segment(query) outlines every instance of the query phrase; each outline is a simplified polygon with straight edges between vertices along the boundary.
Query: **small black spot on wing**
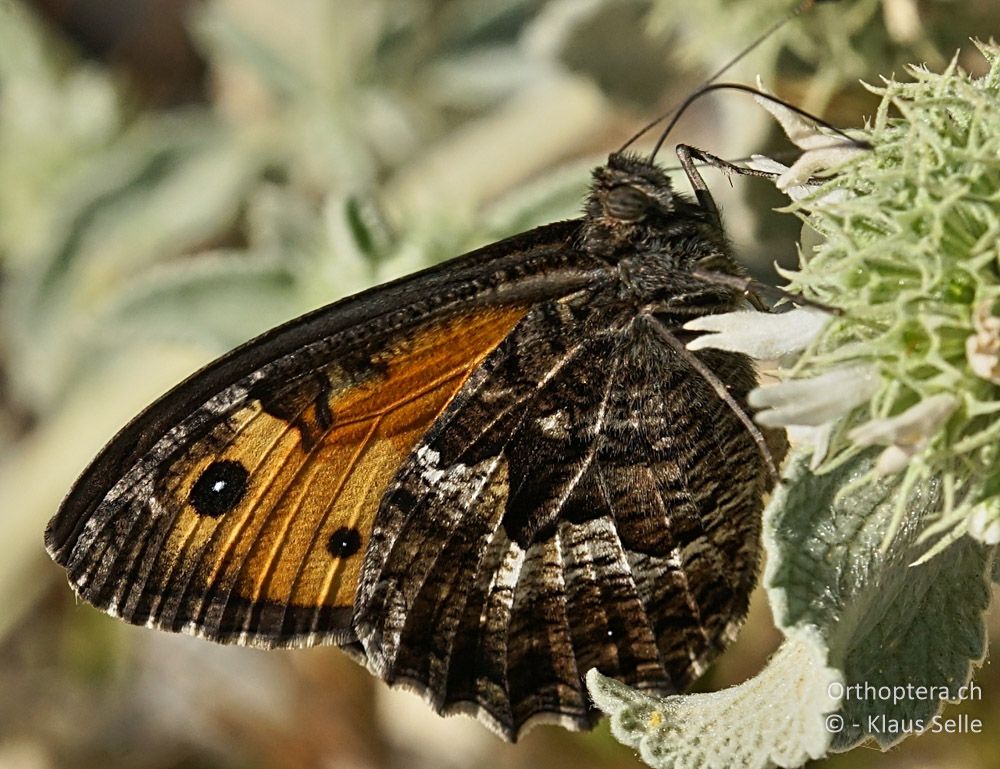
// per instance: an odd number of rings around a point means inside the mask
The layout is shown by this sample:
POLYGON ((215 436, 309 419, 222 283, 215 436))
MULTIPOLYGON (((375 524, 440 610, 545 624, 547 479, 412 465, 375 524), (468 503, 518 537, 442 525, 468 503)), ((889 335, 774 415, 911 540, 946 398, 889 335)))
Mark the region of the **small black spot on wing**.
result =
POLYGON ((361 536, 359 532, 356 528, 348 527, 340 527, 331 535, 327 543, 328 552, 335 558, 346 558, 355 554, 360 550, 361 544, 361 536))
POLYGON ((202 515, 215 518, 227 513, 237 505, 245 494, 249 473, 241 463, 228 460, 220 460, 209 465, 194 484, 189 495, 189 500, 197 512, 202 515))

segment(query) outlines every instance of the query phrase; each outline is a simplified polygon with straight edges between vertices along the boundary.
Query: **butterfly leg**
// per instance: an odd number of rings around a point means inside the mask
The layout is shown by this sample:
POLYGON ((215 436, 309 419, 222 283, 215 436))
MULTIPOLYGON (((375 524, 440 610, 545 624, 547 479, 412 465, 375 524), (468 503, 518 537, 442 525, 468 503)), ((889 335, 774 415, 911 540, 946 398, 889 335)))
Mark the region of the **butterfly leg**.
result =
POLYGON ((716 222, 721 223, 718 208, 712 196, 706 183, 695 165, 697 160, 719 169, 728 174, 733 174, 766 178, 773 178, 774 174, 744 167, 738 166, 714 155, 687 144, 679 144, 676 148, 676 154, 701 206, 712 215, 716 222))
POLYGON ((842 315, 843 311, 838 308, 810 299, 798 293, 787 291, 779 287, 768 284, 748 276, 717 272, 695 268, 691 274, 695 277, 706 282, 730 287, 742 292, 756 309, 766 311, 771 311, 760 299, 757 292, 768 293, 802 306, 809 307, 835 315, 842 315))
MULTIPOLYGON (((700 161, 719 169, 726 173, 765 178, 774 178, 775 174, 739 166, 690 145, 681 144, 676 147, 676 153, 701 205, 719 222, 718 209, 704 179, 697 170, 695 161, 700 161)), ((837 315, 842 314, 839 309, 807 298, 797 293, 788 291, 762 282, 748 276, 740 276, 701 269, 695 269, 692 275, 707 282, 728 286, 744 293, 757 310, 768 310, 756 292, 768 293, 802 306, 811 307, 837 315)))

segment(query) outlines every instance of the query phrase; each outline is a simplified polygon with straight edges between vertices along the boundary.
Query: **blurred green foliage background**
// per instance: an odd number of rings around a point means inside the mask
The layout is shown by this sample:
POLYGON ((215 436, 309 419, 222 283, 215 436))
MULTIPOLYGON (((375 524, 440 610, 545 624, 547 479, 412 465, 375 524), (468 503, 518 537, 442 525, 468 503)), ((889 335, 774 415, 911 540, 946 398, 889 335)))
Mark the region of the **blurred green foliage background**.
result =
MULTIPOLYGON (((632 767, 639 761, 601 730, 587 736, 544 726, 509 747, 466 718, 440 719, 412 695, 388 690, 336 651, 254 652, 128 627, 75 603, 61 573, 42 552, 42 530, 79 471, 121 424, 176 381, 239 342, 304 311, 530 226, 577 214, 594 164, 658 112, 685 95, 788 9, 788 0, 329 0, 106 0, 0 0, 0 523, 0 769, 232 767, 632 767)), ((902 71, 908 61, 940 67, 960 48, 963 65, 982 67, 967 40, 1000 31, 1000 5, 993 0, 842 0, 789 24, 725 77, 749 83, 759 73, 770 90, 843 126, 858 125, 875 101, 856 81, 902 71)), ((986 735, 918 737, 887 755, 864 749, 825 761, 824 767, 1000 767, 1000 674, 988 661, 978 678, 984 699, 951 709, 982 718, 986 735)), ((784 201, 763 183, 709 176, 740 254, 758 275, 795 262, 796 221, 768 211, 784 201)), ((701 100, 671 137, 728 157, 788 151, 763 112, 745 96, 730 94, 701 100)), ((699 685, 726 686, 755 672, 778 643, 765 603, 758 599, 742 637, 699 685)))

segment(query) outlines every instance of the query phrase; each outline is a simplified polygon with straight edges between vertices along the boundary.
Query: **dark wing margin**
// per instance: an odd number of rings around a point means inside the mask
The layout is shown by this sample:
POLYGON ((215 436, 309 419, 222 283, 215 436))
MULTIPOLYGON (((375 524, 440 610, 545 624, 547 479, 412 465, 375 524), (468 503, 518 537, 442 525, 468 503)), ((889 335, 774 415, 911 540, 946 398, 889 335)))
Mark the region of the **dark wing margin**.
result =
MULTIPOLYGON (((635 315, 603 305, 586 292, 536 306, 470 378, 402 468, 379 509, 359 588, 356 629, 371 668, 388 681, 416 690, 441 713, 472 713, 509 741, 534 723, 555 722, 572 729, 588 729, 597 721, 582 678, 591 667, 637 688, 668 694, 686 688, 728 642, 744 616, 757 567, 760 510, 767 476, 754 442, 726 403, 635 315)), ((741 401, 756 382, 751 365, 743 355, 699 352, 741 401)))
MULTIPOLYGON (((277 328, 223 356, 175 388, 124 427, 87 468, 46 528, 45 544, 52 557, 67 569, 71 584, 83 599, 130 622, 189 632, 215 640, 264 646, 354 642, 350 621, 358 567, 343 567, 311 577, 305 572, 320 547, 345 558, 365 546, 363 511, 339 528, 308 531, 313 522, 332 527, 342 513, 323 509, 318 495, 329 493, 315 469, 330 458, 323 453, 358 449, 336 460, 346 467, 341 486, 351 483, 354 463, 367 461, 388 482, 402 460, 461 384, 532 303, 572 291, 590 280, 590 268, 572 248, 579 223, 575 221, 545 226, 330 305, 277 328), (309 596, 340 596, 321 607, 304 605, 299 616, 281 598, 311 579, 319 586, 309 596), (408 391, 426 386, 426 401, 412 405, 408 391), (381 441, 378 457, 363 458, 374 436, 381 441), (471 338, 463 364, 462 335, 471 338), (433 373, 442 381, 422 382, 433 373), (241 547, 252 535, 255 546, 241 547)), ((332 492, 352 500, 360 493, 338 487, 332 492)))

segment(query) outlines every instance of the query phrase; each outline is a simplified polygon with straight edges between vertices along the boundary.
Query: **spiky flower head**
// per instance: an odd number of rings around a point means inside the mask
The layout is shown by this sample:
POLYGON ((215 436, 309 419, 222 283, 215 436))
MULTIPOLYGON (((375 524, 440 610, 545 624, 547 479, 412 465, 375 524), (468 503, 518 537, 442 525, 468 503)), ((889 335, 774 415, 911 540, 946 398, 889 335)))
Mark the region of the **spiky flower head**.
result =
POLYGON ((773 423, 820 425, 824 432, 824 456, 815 458, 816 471, 823 474, 876 445, 882 450, 872 474, 902 474, 895 530, 903 519, 908 491, 923 481, 940 485, 942 504, 937 518, 923 533, 928 558, 965 533, 991 545, 1000 541, 1000 252, 1000 47, 978 44, 990 68, 979 78, 962 71, 955 61, 941 74, 911 67, 912 82, 887 81, 875 91, 883 100, 863 136, 870 148, 851 152, 827 132, 813 128, 812 135, 778 108, 772 110, 805 154, 797 165, 810 171, 805 176, 767 161, 758 166, 780 172, 779 181, 794 194, 790 209, 822 237, 822 243, 802 258, 798 271, 786 273, 790 289, 838 310, 782 374, 783 383, 757 391, 750 401, 768 408, 758 417, 773 423), (814 173, 825 165, 827 180, 817 182, 814 173), (810 413, 809 402, 820 403, 825 412, 810 413), (842 406, 831 414, 831 399, 842 406), (836 379, 840 392, 829 390, 836 379))

